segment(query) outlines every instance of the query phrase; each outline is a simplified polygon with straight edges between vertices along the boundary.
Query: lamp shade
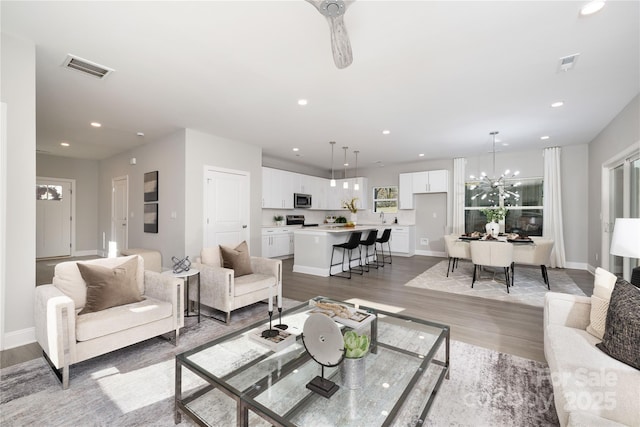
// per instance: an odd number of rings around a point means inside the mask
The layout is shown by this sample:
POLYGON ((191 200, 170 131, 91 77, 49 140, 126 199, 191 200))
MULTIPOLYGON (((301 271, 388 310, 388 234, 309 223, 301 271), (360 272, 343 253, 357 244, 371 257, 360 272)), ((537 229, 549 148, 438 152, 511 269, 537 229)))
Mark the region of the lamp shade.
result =
POLYGON ((610 249, 610 254, 618 256, 632 258, 640 258, 640 218, 616 218, 610 249))

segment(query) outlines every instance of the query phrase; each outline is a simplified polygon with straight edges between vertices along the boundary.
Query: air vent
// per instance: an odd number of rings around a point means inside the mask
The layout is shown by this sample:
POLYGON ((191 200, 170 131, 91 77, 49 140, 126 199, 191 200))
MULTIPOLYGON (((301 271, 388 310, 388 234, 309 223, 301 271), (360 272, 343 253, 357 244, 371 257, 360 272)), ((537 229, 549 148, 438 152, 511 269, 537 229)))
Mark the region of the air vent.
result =
POLYGON ((99 79, 103 79, 115 70, 73 55, 68 54, 63 64, 64 67, 75 70, 99 79))
POLYGON ((580 54, 578 53, 576 54, 570 55, 559 59, 558 71, 568 71, 574 67, 578 59, 580 54))

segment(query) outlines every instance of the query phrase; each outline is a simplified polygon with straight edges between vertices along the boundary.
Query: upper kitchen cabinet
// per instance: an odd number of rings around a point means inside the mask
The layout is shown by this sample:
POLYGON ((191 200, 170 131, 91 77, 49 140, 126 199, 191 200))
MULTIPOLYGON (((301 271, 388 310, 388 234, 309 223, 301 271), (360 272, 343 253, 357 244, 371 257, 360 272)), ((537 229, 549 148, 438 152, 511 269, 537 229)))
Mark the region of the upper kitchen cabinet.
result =
POLYGON ((399 176, 399 209, 414 209, 413 182, 413 173, 400 173, 399 176))
POLYGON ((405 173, 399 174, 399 209, 414 209, 414 194, 432 193, 449 192, 449 187, 448 178, 449 170, 435 170, 410 173, 405 173))
POLYGON ((435 170, 433 171, 426 171, 413 173, 413 194, 426 193, 448 192, 448 170, 435 170))
POLYGON ((270 168, 262 167, 262 191, 263 201, 262 208, 285 209, 293 209, 293 203, 294 183, 293 174, 289 172, 270 168))

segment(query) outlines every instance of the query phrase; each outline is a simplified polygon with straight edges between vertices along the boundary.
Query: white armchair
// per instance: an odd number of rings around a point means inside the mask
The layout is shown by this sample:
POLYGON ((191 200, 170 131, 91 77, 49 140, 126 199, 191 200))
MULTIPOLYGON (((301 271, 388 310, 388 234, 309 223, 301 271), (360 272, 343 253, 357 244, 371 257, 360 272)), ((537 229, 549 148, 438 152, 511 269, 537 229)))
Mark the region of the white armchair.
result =
MULTIPOLYGON (((220 247, 202 248, 201 256, 197 258, 194 267, 200 270, 200 281, 201 291, 200 299, 201 304, 226 313, 225 322, 229 324, 232 311, 260 301, 266 300, 270 297, 276 296, 281 297, 282 293, 282 260, 250 256, 252 273, 235 278, 233 269, 222 267, 220 247)), ((188 300, 197 301, 197 289, 190 286, 188 300)))
POLYGON ((144 262, 142 257, 135 255, 130 257, 107 258, 88 261, 82 263, 110 268, 114 268, 134 258, 138 260, 135 281, 142 297, 141 301, 112 307, 102 310, 79 315, 79 312, 87 305, 87 286, 75 261, 59 263, 56 267, 52 284, 35 287, 35 326, 36 338, 43 350, 43 355, 62 383, 63 388, 69 388, 69 369, 70 365, 167 333, 175 332, 175 344, 177 344, 180 328, 184 326, 182 280, 164 276, 159 273, 144 270, 144 262))
POLYGON ((478 271, 480 266, 502 267, 504 271, 507 293, 509 293, 509 288, 512 284, 511 283, 509 271, 513 261, 513 255, 514 245, 510 243, 491 241, 470 241, 470 248, 471 256, 474 267, 472 282, 472 289, 476 279, 479 275, 478 271))

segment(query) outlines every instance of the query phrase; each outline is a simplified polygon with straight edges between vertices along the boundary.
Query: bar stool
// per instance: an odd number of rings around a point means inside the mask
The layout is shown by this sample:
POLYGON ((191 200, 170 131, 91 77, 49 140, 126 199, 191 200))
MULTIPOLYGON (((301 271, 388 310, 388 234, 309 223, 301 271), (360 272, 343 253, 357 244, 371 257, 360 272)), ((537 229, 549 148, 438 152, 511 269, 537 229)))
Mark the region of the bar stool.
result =
MULTIPOLYGON (((381 261, 377 261, 377 265, 383 267, 386 262, 387 257, 389 259, 388 264, 392 264, 392 260, 390 247, 390 243, 391 229, 387 227, 383 232, 382 236, 376 240, 376 244, 380 244, 380 248, 382 253, 381 261), (383 243, 387 243, 388 247, 388 255, 385 254, 383 243)), ((377 245, 376 247, 376 254, 377 252, 377 245)), ((375 259, 378 259, 377 255, 375 259)))
POLYGON ((334 244, 333 246, 329 274, 331 276, 346 278, 351 279, 352 270, 356 270, 359 274, 363 275, 363 269, 361 259, 361 253, 359 247, 362 233, 358 231, 352 232, 348 241, 341 244, 334 244), (343 254, 341 263, 333 263, 334 253, 336 249, 342 249, 343 254), (332 274, 332 266, 341 265, 342 274, 348 272, 348 276, 337 274, 332 274), (348 262, 348 270, 344 269, 345 256, 348 250, 349 255, 348 262), (357 258, 352 257, 353 250, 357 248, 359 252, 357 258), (358 267, 351 268, 351 262, 357 260, 358 262, 358 267))
MULTIPOLYGON (((376 246, 377 234, 377 230, 371 230, 368 235, 366 239, 360 241, 360 245, 365 247, 364 256, 364 266, 367 267, 365 271, 369 272, 371 268, 379 268, 377 261, 377 251, 376 246), (369 263, 369 258, 373 256, 374 258, 374 262, 369 263), (373 252, 369 252, 371 247, 373 247, 373 252)), ((360 248, 360 252, 363 253, 362 248, 360 248)))

